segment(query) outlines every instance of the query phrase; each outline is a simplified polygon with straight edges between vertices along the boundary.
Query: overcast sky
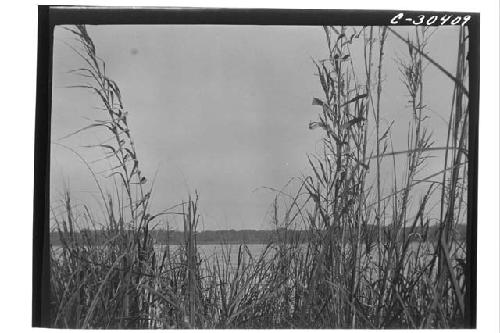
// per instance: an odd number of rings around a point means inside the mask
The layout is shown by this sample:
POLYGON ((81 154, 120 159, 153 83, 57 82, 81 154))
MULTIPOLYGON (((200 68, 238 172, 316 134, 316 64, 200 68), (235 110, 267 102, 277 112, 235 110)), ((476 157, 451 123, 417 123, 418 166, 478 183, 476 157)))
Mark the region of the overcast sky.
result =
MULTIPOLYGON (((88 31, 94 42, 99 56, 106 61, 106 73, 119 84, 125 108, 129 113, 129 123, 143 171, 152 178, 157 171, 152 209, 158 210, 171 206, 186 198, 188 193, 198 189, 203 220, 202 229, 257 229, 270 228, 268 212, 274 193, 261 187, 282 188, 290 178, 309 172, 307 165, 307 154, 318 150, 321 132, 308 130, 308 122, 317 118, 318 108, 311 105, 312 98, 322 95, 312 60, 326 57, 327 49, 322 27, 246 26, 195 26, 168 25, 136 26, 89 26, 88 31)), ((52 141, 73 147, 90 161, 98 158, 100 154, 79 147, 102 140, 107 136, 101 130, 92 130, 64 140, 60 138, 90 123, 88 119, 105 119, 97 108, 98 100, 87 91, 64 87, 83 82, 68 71, 82 66, 82 62, 67 44, 76 45, 71 34, 56 26, 54 38, 52 120, 52 141)), ((407 56, 407 47, 390 35, 387 42, 382 105, 386 121, 395 120, 393 136, 396 148, 405 149, 410 111, 406 108, 407 98, 397 68, 396 58, 407 56)), ((51 201, 57 200, 64 186, 70 187, 77 203, 90 202, 97 190, 87 169, 74 154, 53 144, 51 160, 51 201)), ((429 65, 425 74, 425 94, 430 120, 429 127, 434 131, 436 146, 444 143, 453 87, 447 78, 429 65)), ((434 33, 428 48, 429 54, 452 73, 456 70, 457 28, 441 27, 434 33)), ((428 167, 429 172, 441 165, 436 158, 428 167)), ((400 32, 406 35, 408 28, 401 28, 400 32)))

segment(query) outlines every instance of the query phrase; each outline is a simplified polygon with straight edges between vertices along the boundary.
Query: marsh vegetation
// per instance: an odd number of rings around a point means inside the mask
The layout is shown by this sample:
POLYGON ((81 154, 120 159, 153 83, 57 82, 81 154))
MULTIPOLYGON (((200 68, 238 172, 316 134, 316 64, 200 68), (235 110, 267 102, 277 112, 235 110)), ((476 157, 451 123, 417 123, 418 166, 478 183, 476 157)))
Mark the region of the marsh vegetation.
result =
MULTIPOLYGON (((467 30, 460 26, 456 43, 456 69, 451 73, 435 62, 425 47, 437 28, 411 28, 405 37, 396 27, 323 27, 327 57, 313 60, 317 82, 323 94, 311 97, 311 123, 289 126, 306 126, 321 134, 320 149, 307 155, 308 173, 291 179, 292 186, 276 191, 269 220, 274 234, 257 254, 242 243, 208 258, 199 251, 197 236, 204 193, 194 191, 181 202, 168 203, 164 210, 152 211, 150 201, 154 194, 154 176, 144 173, 118 83, 108 76, 105 62, 84 25, 65 27, 75 37, 74 53, 85 65, 72 71, 80 83, 66 89, 88 90, 95 96, 101 117, 69 135, 76 136, 91 129, 107 133, 109 140, 86 146, 100 152, 109 166, 106 173, 98 173, 76 148, 68 147, 88 169, 97 189, 102 212, 94 210, 91 205, 73 206, 71 189, 66 190, 60 198, 52 197, 51 224, 61 243, 51 249, 51 326, 63 328, 438 328, 463 327, 467 306, 464 297, 467 286, 465 276, 466 255, 463 228, 467 219, 468 126, 469 122, 467 30), (445 145, 436 145, 428 124, 434 119, 425 102, 426 69, 429 65, 448 78, 454 87, 452 96, 442 96, 449 102, 445 145), (396 125, 406 131, 406 150, 395 150, 393 139, 394 122, 387 118, 381 98, 386 84, 384 70, 387 62, 397 62, 398 79, 407 99, 408 123, 396 125), (160 221, 165 221, 174 216, 182 220, 182 241, 180 246, 172 247, 154 237, 160 221), (400 44, 405 53, 387 55, 384 51, 389 40, 400 44), (441 169, 428 172, 427 161, 437 155, 441 157, 441 169)), ((168 227, 160 230, 168 235, 168 227)))

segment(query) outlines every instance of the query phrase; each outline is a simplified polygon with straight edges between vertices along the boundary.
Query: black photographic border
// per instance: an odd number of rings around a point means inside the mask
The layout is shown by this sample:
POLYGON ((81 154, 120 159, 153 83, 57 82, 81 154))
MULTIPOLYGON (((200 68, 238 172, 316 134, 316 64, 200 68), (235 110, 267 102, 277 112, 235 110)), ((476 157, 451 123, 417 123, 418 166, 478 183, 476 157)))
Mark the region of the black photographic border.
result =
MULTIPOLYGON (((480 13, 419 11, 389 10, 344 10, 322 9, 237 9, 215 8, 160 8, 150 7, 136 8, 102 7, 52 6, 38 6, 38 39, 34 167, 33 255, 32 288, 32 327, 49 327, 50 279, 49 195, 50 175, 51 104, 52 88, 52 53, 53 33, 55 25, 72 24, 108 25, 123 24, 216 24, 239 25, 340 25, 379 26, 390 25, 391 18, 401 12, 414 17, 421 15, 428 17, 435 15, 470 15, 471 19, 467 24, 469 31, 469 103, 470 107, 469 122, 469 134, 467 215, 466 281, 467 285, 465 298, 466 310, 466 328, 476 328, 477 278, 477 205, 479 99, 480 66, 479 61, 480 37, 480 13)), ((401 21, 398 25, 413 25, 409 22, 401 21)))

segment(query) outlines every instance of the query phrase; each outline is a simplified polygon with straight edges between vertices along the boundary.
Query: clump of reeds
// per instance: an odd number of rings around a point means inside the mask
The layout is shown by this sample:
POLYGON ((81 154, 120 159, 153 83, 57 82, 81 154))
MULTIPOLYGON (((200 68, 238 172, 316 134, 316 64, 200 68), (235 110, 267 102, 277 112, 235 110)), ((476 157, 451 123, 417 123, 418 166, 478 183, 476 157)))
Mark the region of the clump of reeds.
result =
MULTIPOLYGON (((70 135, 74 135, 92 128, 101 128, 111 136, 106 143, 85 146, 94 149, 98 148, 105 151, 104 158, 112 164, 106 177, 114 180, 115 194, 106 193, 96 174, 92 172, 100 193, 106 214, 97 224, 102 225, 105 231, 105 239, 98 242, 90 236, 79 240, 74 237, 77 222, 73 216, 69 192, 66 196, 65 209, 68 217, 61 219, 55 216, 53 220, 58 229, 62 243, 62 255, 53 254, 51 283, 54 297, 53 325, 57 327, 141 328, 150 327, 162 327, 166 324, 177 326, 195 324, 194 311, 196 307, 196 243, 192 241, 197 218, 196 208, 197 202, 190 199, 180 205, 188 209, 183 213, 187 233, 185 252, 176 258, 183 270, 176 269, 165 281, 177 283, 188 291, 189 297, 185 299, 174 298, 168 305, 166 311, 176 312, 177 320, 171 321, 155 317, 158 313, 158 297, 168 297, 158 292, 165 280, 162 274, 166 268, 166 264, 175 265, 165 252, 160 263, 156 257, 150 232, 151 223, 165 212, 153 215, 148 209, 153 186, 147 187, 147 179, 141 170, 128 122, 128 115, 123 106, 120 90, 116 82, 107 76, 104 63, 97 55, 95 46, 84 25, 66 29, 76 36, 80 48, 72 48, 83 60, 85 67, 73 71, 88 82, 70 87, 89 89, 97 96, 101 105, 103 119, 97 119, 87 126, 70 135)), ((87 223, 96 226, 95 217, 86 206, 83 218, 87 223)))
POLYGON ((443 148, 434 148, 431 134, 425 126, 424 75, 425 62, 436 64, 425 50, 430 35, 425 28, 416 28, 413 41, 400 38, 408 47, 408 59, 400 61, 401 77, 409 95, 410 122, 408 130, 408 148, 399 153, 392 149, 391 126, 381 128, 381 105, 384 52, 388 31, 400 37, 393 29, 367 27, 359 31, 345 28, 325 27, 329 56, 315 64, 324 96, 312 100, 321 109, 318 120, 310 123, 310 129, 321 129, 324 133, 321 153, 309 158, 312 174, 302 180, 308 195, 299 208, 294 199, 290 206, 297 210, 296 217, 310 234, 305 245, 296 243, 294 250, 288 248, 295 243, 280 244, 287 256, 280 258, 289 268, 286 274, 293 277, 294 307, 281 315, 290 322, 303 327, 387 328, 461 327, 464 316, 464 249, 455 231, 457 225, 464 222, 464 192, 466 188, 466 145, 467 111, 465 107, 466 93, 464 86, 466 72, 464 28, 460 31, 457 73, 454 77, 455 88, 449 124, 448 144, 443 148), (437 235, 428 234, 431 226, 428 204, 438 188, 436 180, 442 174, 441 185, 441 216, 437 235), (444 150, 445 162, 443 170, 431 175, 421 175, 430 151, 444 150), (363 79, 355 72, 350 47, 363 34, 365 71, 363 79), (387 193, 381 184, 381 168, 393 164, 391 191, 387 193), (370 131, 375 131, 375 143, 366 142, 370 131), (405 165, 395 160, 406 155, 405 165), (398 174, 404 178, 398 181, 398 174))

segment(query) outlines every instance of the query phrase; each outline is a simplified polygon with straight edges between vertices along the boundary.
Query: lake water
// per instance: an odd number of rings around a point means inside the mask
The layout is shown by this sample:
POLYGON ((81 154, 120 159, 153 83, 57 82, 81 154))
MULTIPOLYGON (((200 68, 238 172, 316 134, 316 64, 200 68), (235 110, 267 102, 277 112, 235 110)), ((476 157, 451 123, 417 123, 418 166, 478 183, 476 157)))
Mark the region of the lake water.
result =
MULTIPOLYGON (((245 245, 235 244, 200 244, 202 245, 197 245, 198 253, 200 257, 203 261, 211 264, 215 262, 217 257, 222 262, 229 261, 233 266, 237 266, 238 257, 238 253, 241 245, 242 253, 242 259, 247 263, 250 255, 253 259, 257 259, 262 255, 266 248, 266 245, 262 244, 249 244, 245 245)), ((162 254, 165 249, 165 246, 159 245, 155 245, 155 250, 158 254, 162 254)), ((171 253, 179 250, 182 245, 171 245, 170 248, 171 253)))
MULTIPOLYGON (((242 253, 242 261, 247 263, 252 259, 258 259, 263 254, 267 247, 263 244, 249 244, 245 245, 235 244, 201 244, 197 246, 199 257, 202 261, 202 266, 207 265, 205 264, 212 265, 216 262, 217 258, 221 264, 224 263, 229 262, 233 268, 237 266, 238 260, 238 253, 241 246, 242 253)), ((419 258, 424 260, 434 252, 434 245, 429 243, 425 243, 418 255, 419 258)), ((154 248, 158 259, 161 258, 166 249, 166 245, 155 245, 154 248)), ((416 250, 419 244, 417 243, 410 243, 409 255, 417 255, 416 250)), ((169 250, 171 254, 173 254, 181 250, 182 245, 169 245, 169 250)), ((61 253, 62 247, 58 246, 53 246, 54 253, 57 255, 61 253)), ((270 257, 275 253, 275 249, 269 247, 266 256, 270 257)), ((458 249, 457 253, 458 257, 465 258, 464 250, 458 249)), ((371 254, 372 260, 373 260, 378 256, 375 249, 371 254)), ((364 261, 369 258, 364 257, 364 261)))
MULTIPOLYGON (((197 246, 198 253, 203 262, 211 264, 214 263, 217 257, 221 263, 229 261, 231 265, 237 266, 239 248, 242 247, 242 259, 247 263, 250 255, 254 259, 258 259, 263 253, 267 246, 263 244, 250 244, 246 245, 234 244, 202 244, 197 246)), ((164 245, 155 245, 154 247, 157 257, 160 258, 167 247, 164 245)), ((178 252, 183 245, 169 245, 169 250, 171 254, 178 252)), ((52 249, 56 257, 62 254, 62 246, 52 246, 52 249)))

